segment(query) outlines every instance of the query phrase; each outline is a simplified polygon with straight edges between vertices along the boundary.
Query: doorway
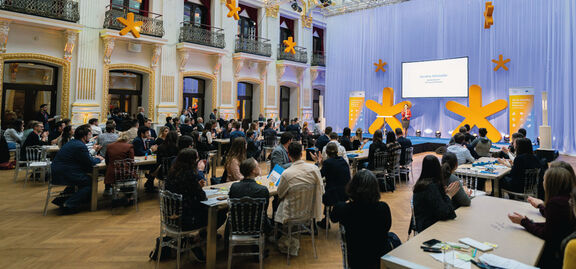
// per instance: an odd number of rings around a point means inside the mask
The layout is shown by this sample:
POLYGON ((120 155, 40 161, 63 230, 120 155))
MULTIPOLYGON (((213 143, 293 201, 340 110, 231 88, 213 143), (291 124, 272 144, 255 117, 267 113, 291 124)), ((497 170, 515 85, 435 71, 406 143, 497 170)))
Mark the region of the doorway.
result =
POLYGON ((3 128, 14 119, 21 119, 27 122, 31 120, 35 120, 41 104, 47 104, 51 116, 56 114, 58 79, 58 68, 43 64, 28 62, 5 62, 4 67, 3 86, 2 119, 3 128))
POLYGON ((290 117, 290 88, 285 86, 281 86, 280 89, 280 119, 289 119, 290 117))
POLYGON ((237 85, 237 115, 238 119, 248 119, 252 120, 253 100, 253 85, 249 83, 239 82, 237 85))
POLYGON ((117 111, 127 113, 130 115, 137 115, 137 108, 142 105, 142 75, 137 73, 123 70, 115 70, 109 72, 109 85, 110 111, 119 110, 117 111))
POLYGON ((205 80, 193 77, 185 77, 183 83, 183 108, 188 108, 190 107, 197 108, 198 116, 205 118, 204 111, 205 113, 205 90, 206 82, 205 80))

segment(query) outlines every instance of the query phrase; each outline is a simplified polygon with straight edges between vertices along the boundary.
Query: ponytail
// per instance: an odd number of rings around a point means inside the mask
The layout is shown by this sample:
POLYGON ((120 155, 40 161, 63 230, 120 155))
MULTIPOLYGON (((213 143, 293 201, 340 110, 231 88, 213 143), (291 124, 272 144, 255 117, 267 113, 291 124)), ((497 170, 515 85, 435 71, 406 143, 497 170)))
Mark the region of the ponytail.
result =
POLYGON ((442 171, 443 181, 444 185, 446 185, 450 176, 451 176, 453 170, 458 167, 458 161, 457 157, 454 153, 450 152, 446 152, 443 156, 441 161, 442 165, 442 171))

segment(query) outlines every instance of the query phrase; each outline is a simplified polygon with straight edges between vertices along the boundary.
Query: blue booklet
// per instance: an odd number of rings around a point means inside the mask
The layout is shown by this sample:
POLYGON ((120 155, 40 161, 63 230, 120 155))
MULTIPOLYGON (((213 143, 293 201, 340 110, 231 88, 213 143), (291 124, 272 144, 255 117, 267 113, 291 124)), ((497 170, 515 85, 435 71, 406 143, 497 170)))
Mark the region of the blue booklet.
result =
POLYGON ((280 166, 277 163, 268 176, 268 180, 273 183, 276 187, 279 185, 281 176, 285 169, 280 166))

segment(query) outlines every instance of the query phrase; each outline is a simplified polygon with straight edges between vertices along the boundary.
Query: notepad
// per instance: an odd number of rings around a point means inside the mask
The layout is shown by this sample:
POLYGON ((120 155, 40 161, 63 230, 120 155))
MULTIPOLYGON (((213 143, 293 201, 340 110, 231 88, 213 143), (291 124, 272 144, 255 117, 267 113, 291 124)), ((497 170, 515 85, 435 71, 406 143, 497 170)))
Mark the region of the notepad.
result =
POLYGON ((463 238, 459 239, 459 242, 463 243, 479 250, 485 252, 493 249, 493 247, 492 247, 470 238, 463 238))

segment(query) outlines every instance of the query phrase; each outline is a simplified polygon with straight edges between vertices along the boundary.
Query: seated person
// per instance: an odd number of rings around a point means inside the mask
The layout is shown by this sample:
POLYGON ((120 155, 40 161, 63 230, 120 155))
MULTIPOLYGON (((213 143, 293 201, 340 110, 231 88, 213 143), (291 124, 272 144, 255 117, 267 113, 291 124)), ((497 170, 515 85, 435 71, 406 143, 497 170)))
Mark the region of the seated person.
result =
POLYGON ((240 165, 246 158, 246 151, 247 145, 246 140, 242 137, 238 137, 232 141, 231 145, 226 157, 225 166, 226 178, 222 178, 222 182, 233 181, 238 181, 243 179, 243 176, 240 171, 240 165))
MULTIPOLYGON (((470 192, 463 186, 460 180, 454 173, 458 167, 458 162, 457 158, 455 154, 450 152, 446 152, 442 158, 442 167, 444 179, 447 186, 454 182, 457 182, 459 186, 458 191, 452 198, 452 203, 455 209, 456 209, 462 206, 470 206, 471 202, 470 196, 470 192)), ((479 182, 476 184, 480 185, 479 182)))
POLYGON ((242 130, 241 132, 240 126, 241 126, 240 122, 235 122, 233 126, 234 126, 234 132, 233 130, 230 134, 230 141, 233 141, 235 138, 239 137, 241 137, 245 138, 246 136, 244 132, 242 130))
POLYGON ((285 169, 289 167, 292 163, 288 155, 288 148, 292 141, 293 136, 290 132, 286 132, 281 135, 280 144, 275 147, 272 152, 270 156, 271 164, 270 169, 273 169, 277 165, 278 165, 285 169))
POLYGON ((259 159, 262 150, 260 141, 256 140, 254 131, 248 131, 247 134, 247 158, 250 158, 259 159))
MULTIPOLYGON (((576 268, 576 231, 575 231, 563 239, 561 246, 561 251, 564 255, 563 264, 563 268, 576 268)), ((571 192, 570 198, 571 210, 573 216, 576 215, 576 188, 573 188, 571 192)), ((572 171, 573 173, 573 168, 572 171)))
POLYGON ((4 133, 4 137, 8 145, 9 150, 10 149, 15 149, 17 144, 20 145, 24 140, 24 135, 23 131, 24 127, 24 124, 22 120, 17 119, 12 122, 11 128, 8 128, 4 133))
POLYGON ((263 131, 262 132, 264 138, 272 136, 274 137, 278 136, 277 135, 276 129, 275 131, 272 125, 274 124, 273 123, 272 121, 269 121, 266 125, 263 131))
POLYGON ((291 132, 294 138, 294 140, 299 141, 300 141, 301 137, 301 130, 300 126, 298 122, 298 118, 294 118, 296 119, 291 120, 291 124, 286 127, 285 131, 287 132, 291 132))
MULTIPOLYGON (((143 156, 150 155, 157 150, 158 145, 151 145, 150 138, 150 130, 147 126, 143 126, 138 128, 138 136, 134 139, 132 143, 134 147, 134 156, 143 156)), ((147 192, 155 192, 156 190, 154 186, 154 176, 149 173, 145 174, 147 180, 144 185, 147 192)), ((156 165, 145 165, 140 167, 141 170, 152 171, 156 170, 156 165)))
POLYGON ((277 191, 278 189, 279 204, 274 219, 278 223, 284 223, 293 217, 289 213, 294 211, 287 208, 289 206, 287 201, 293 193, 289 190, 295 186, 305 184, 314 186, 315 204, 313 206, 312 218, 319 219, 322 215, 322 202, 323 184, 320 171, 317 166, 302 160, 302 145, 297 142, 292 142, 288 147, 288 155, 293 162, 292 165, 283 172, 280 178, 280 182, 277 191))
POLYGON ((475 160, 468 149, 465 144, 465 137, 462 133, 457 133, 454 137, 454 144, 447 147, 447 151, 453 153, 457 156, 459 165, 464 164, 468 162, 473 163, 475 160))
POLYGON ((380 197, 379 186, 376 177, 369 170, 362 170, 355 174, 347 186, 346 190, 350 198, 350 202, 340 202, 336 204, 330 215, 332 221, 338 222, 345 227, 346 233, 347 253, 348 263, 351 268, 364 268, 373 269, 380 268, 380 258, 392 249, 389 238, 392 221, 391 211, 386 202, 380 201, 380 197))
MULTIPOLYGON (((386 149, 388 153, 388 156, 395 156, 397 150, 402 150, 401 149, 401 145, 396 141, 396 136, 394 132, 390 131, 386 133, 386 149)), ((393 159, 389 157, 387 160, 387 165, 389 173, 391 173, 393 168, 394 168, 395 163, 392 162, 393 159)), ((398 158, 401 158, 401 151, 400 151, 400 155, 397 155, 398 158)), ((399 159, 398 162, 400 161, 399 159)))
MULTIPOLYGON (((140 126, 138 121, 137 119, 128 120, 131 127, 127 130, 125 131, 128 133, 128 137, 129 141, 133 141, 134 139, 138 137, 138 131, 140 126)), ((143 125, 142 127, 144 127, 143 125)))
MULTIPOLYGON (((523 193, 525 185, 525 171, 528 169, 541 168, 542 166, 540 162, 537 157, 533 154, 532 145, 531 141, 526 138, 515 139, 516 156, 511 166, 511 170, 509 174, 501 180, 500 185, 501 188, 510 191, 514 192, 523 193)), ((510 162, 500 160, 501 163, 510 166, 510 162)))
POLYGON ((412 147, 412 143, 411 140, 405 137, 404 137, 403 133, 402 128, 397 128, 396 127, 395 132, 397 139, 396 139, 399 144, 400 144, 401 148, 400 165, 404 165, 405 163, 405 157, 406 159, 405 153, 406 149, 412 147))
POLYGON ((26 160, 26 149, 27 147, 49 145, 50 143, 48 139, 48 133, 43 130, 44 129, 44 125, 40 122, 35 122, 31 133, 28 135, 21 148, 21 152, 20 156, 21 160, 26 160))
POLYGON ((322 152, 324 147, 330 140, 329 136, 332 131, 332 127, 329 126, 325 128, 325 130, 324 134, 317 138, 319 139, 316 140, 315 147, 321 152, 322 152))
POLYGON ((498 156, 501 158, 508 159, 512 162, 514 160, 516 156, 515 143, 517 139, 524 138, 523 134, 517 133, 513 133, 510 139, 510 145, 507 147, 502 147, 500 153, 499 151, 498 156))
MULTIPOLYGON (((243 176, 243 179, 239 181, 232 184, 229 191, 228 195, 230 199, 237 198, 247 197, 254 198, 266 198, 267 202, 264 209, 266 213, 268 206, 268 200, 270 196, 269 191, 267 187, 259 184, 254 180, 261 175, 260 167, 257 161, 252 158, 250 158, 243 161, 240 165, 240 171, 243 176)), ((271 231, 271 226, 266 216, 263 229, 267 232, 271 231)))
POLYGON ((414 227, 410 226, 410 230, 414 229, 419 233, 432 225, 438 221, 445 220, 454 219, 456 216, 451 199, 458 191, 460 187, 459 183, 455 182, 451 183, 447 187, 442 175, 441 167, 438 158, 433 155, 427 155, 423 160, 421 174, 413 189, 413 201, 414 215, 416 226, 414 227))
POLYGON ((192 123, 193 119, 187 118, 185 118, 183 123, 181 124, 179 128, 182 135, 188 135, 189 137, 194 130, 194 126, 193 128, 192 123))
MULTIPOLYGON (((333 132, 329 134, 330 140, 327 144, 334 144, 337 146, 338 150, 338 156, 342 157, 346 162, 346 163, 350 163, 349 162, 346 150, 338 141, 338 134, 335 132, 333 132)), ((326 152, 326 147, 324 147, 322 153, 322 159, 325 160, 328 158, 326 152)))
POLYGON ((470 144, 475 138, 471 133, 470 135, 471 126, 469 124, 465 124, 464 127, 465 129, 466 127, 466 132, 464 133, 465 137, 465 140, 466 144, 470 144))
POLYGON ((66 125, 63 121, 60 121, 56 123, 56 125, 52 131, 48 130, 45 131, 49 131, 48 141, 50 141, 50 144, 54 145, 57 144, 58 140, 58 139, 61 135, 63 130, 66 125))
POLYGON ((159 129, 158 136, 154 141, 154 144, 157 145, 161 145, 164 141, 165 140, 167 135, 170 130, 169 127, 163 126, 162 125, 159 129))
POLYGON ((383 134, 381 130, 376 130, 373 135, 373 141, 369 148, 368 161, 368 170, 374 170, 375 168, 375 156, 376 152, 385 151, 387 150, 386 145, 382 142, 383 138, 383 134))
MULTIPOLYGON (((545 241, 544 247, 538 263, 538 267, 543 268, 561 268, 562 264, 562 259, 561 246, 562 240, 573 232, 575 222, 571 212, 571 207, 569 201, 571 191, 573 187, 572 176, 568 170, 560 167, 552 167, 547 170, 544 177, 545 201, 537 200, 531 200, 533 206, 540 209, 541 214, 546 218, 545 222, 536 223, 525 216, 514 212, 508 215, 511 222, 521 225, 529 232, 545 241)), ((518 150, 522 147, 520 144, 518 150)))
MULTIPOLYGON (((325 193, 322 198, 322 201, 325 206, 333 206, 339 202, 344 202, 348 200, 348 196, 345 190, 346 186, 350 180, 350 168, 347 162, 342 157, 338 155, 338 146, 334 143, 328 143, 325 148, 328 158, 322 161, 321 175, 326 179, 325 193)), ((317 223, 320 228, 326 229, 326 218, 317 223)))
POLYGON ((96 140, 96 144, 100 146, 101 146, 101 148, 99 152, 101 156, 106 156, 107 145, 117 141, 119 135, 115 133, 115 129, 114 125, 110 124, 107 124, 105 128, 105 133, 100 134, 97 138, 96 140))
MULTIPOLYGON (((459 128, 459 132, 456 134, 460 134, 464 135, 464 140, 462 144, 464 144, 466 141, 466 137, 467 131, 466 127, 463 126, 459 128)), ((448 144, 449 146, 455 144, 455 139, 456 133, 451 139, 448 144)))
POLYGON ((343 130, 343 133, 341 138, 340 136, 339 143, 346 149, 344 150, 349 151, 353 150, 353 146, 351 140, 351 129, 347 127, 346 126, 343 130))
POLYGON ((92 134, 89 125, 82 125, 75 129, 74 136, 75 139, 71 140, 62 147, 56 155, 51 165, 52 179, 52 183, 60 185, 67 185, 65 192, 73 192, 76 186, 78 188, 77 192, 66 198, 57 198, 51 202, 61 207, 64 214, 73 214, 79 211, 82 204, 90 200, 92 185, 92 179, 89 173, 91 173, 93 166, 101 162, 103 158, 99 156, 93 157, 90 155, 86 144, 90 139, 92 134))
POLYGON ((487 133, 487 132, 486 128, 480 128, 479 131, 479 137, 474 140, 470 145, 480 157, 490 157, 492 156, 490 152, 490 151, 492 144, 491 140, 486 137, 487 133))
MULTIPOLYGON (((108 144, 105 157, 106 163, 107 164, 105 177, 104 181, 105 185, 105 195, 112 195, 112 185, 115 181, 114 162, 118 160, 130 159, 134 159, 134 149, 133 144, 130 144, 128 140, 129 136, 125 132, 120 134, 120 135, 116 142, 108 144)), ((103 134, 99 136, 103 136, 103 134)))
POLYGON ((351 138, 352 142, 352 150, 361 150, 367 142, 368 141, 367 139, 363 139, 363 130, 360 128, 359 127, 356 131, 356 135, 351 138))
POLYGON ((97 118, 93 118, 88 121, 90 122, 88 122, 91 128, 92 134, 93 136, 97 136, 101 134, 102 134, 102 130, 100 126, 99 125, 99 121, 97 118))

